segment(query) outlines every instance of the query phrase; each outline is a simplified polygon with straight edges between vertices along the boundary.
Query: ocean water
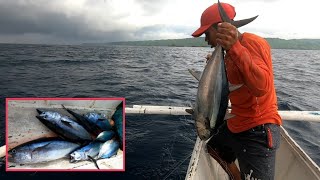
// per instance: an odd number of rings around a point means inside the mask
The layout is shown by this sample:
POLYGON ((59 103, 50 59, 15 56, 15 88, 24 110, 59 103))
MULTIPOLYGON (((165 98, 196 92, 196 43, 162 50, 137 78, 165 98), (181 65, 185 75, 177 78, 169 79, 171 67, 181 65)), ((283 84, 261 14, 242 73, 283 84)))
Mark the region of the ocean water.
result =
MULTIPOLYGON (((34 45, 0 44, 0 105, 0 147, 5 143, 5 97, 125 97, 127 106, 138 104, 188 106, 194 102, 197 90, 197 83, 186 69, 191 68, 202 70, 204 65, 204 57, 214 49, 207 48, 185 47, 144 47, 122 46, 88 46, 74 45, 70 46, 54 45, 34 45)), ((111 173, 47 173, 39 172, 17 173, 4 173, 4 166, 1 167, 0 176, 9 177, 38 177, 42 178, 47 175, 54 177, 95 177, 125 179, 184 179, 196 137, 193 121, 190 116, 144 115, 126 115, 126 172, 111 173)), ((275 81, 279 110, 297 110, 320 111, 319 93, 320 85, 320 51, 290 50, 272 50, 275 81)), ((284 122, 284 126, 289 133, 316 163, 320 165, 320 123, 295 121, 284 122)))

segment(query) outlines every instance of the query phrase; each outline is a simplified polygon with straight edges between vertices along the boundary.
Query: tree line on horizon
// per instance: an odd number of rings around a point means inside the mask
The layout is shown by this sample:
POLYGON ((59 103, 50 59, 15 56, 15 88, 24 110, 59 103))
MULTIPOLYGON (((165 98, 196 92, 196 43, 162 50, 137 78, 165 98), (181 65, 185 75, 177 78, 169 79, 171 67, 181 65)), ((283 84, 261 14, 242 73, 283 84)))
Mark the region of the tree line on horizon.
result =
MULTIPOLYGON (((205 41, 204 42, 204 37, 199 37, 201 38, 196 38, 174 39, 158 40, 136 41, 125 41, 121 42, 101 43, 103 44, 112 45, 119 45, 140 46, 159 46, 180 47, 209 47, 205 41)), ((311 50, 320 50, 320 39, 292 39, 288 40, 277 38, 265 38, 269 43, 272 49, 290 49, 311 50)), ((100 42, 99 45, 101 45, 101 44, 100 42)))

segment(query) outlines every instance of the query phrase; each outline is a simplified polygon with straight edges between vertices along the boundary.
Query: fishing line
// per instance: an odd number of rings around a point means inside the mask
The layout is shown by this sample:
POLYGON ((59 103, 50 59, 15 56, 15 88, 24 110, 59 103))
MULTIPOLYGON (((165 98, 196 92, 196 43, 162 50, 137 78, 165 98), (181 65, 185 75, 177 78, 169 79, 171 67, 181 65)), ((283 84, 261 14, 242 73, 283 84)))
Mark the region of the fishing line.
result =
POLYGON ((164 180, 168 178, 180 165, 181 167, 182 162, 183 163, 192 156, 192 153, 190 153, 190 154, 186 156, 186 158, 179 162, 177 166, 169 173, 164 177, 164 180))
MULTIPOLYGON (((184 132, 192 131, 191 133, 187 133, 187 135, 192 134, 196 134, 195 128, 189 128, 187 125, 184 125, 183 127, 185 131, 184 132)), ((181 135, 179 136, 193 143, 196 142, 188 136, 181 135)), ((191 124, 191 123, 187 121, 190 120, 187 118, 185 117, 187 116, 182 116, 185 118, 180 118, 181 122, 182 120, 184 124, 191 124)), ((192 121, 194 119, 190 119, 192 121)), ((192 123, 193 126, 194 127, 194 126, 192 123)))

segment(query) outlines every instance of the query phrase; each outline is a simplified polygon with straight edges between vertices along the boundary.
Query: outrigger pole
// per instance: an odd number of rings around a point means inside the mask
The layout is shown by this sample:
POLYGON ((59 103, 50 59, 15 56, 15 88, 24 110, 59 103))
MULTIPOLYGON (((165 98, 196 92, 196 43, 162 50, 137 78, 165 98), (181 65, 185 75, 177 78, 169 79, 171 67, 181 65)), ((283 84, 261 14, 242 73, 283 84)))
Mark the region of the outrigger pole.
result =
MULTIPOLYGON (((188 113, 187 114, 186 109, 191 109, 191 107, 187 107, 167 106, 163 106, 143 105, 134 105, 131 107, 126 107, 125 109, 125 113, 128 114, 148 114, 169 115, 192 115, 188 113)), ((294 121, 305 121, 320 122, 320 111, 287 111, 281 110, 277 112, 279 113, 279 114, 283 120, 294 121)))

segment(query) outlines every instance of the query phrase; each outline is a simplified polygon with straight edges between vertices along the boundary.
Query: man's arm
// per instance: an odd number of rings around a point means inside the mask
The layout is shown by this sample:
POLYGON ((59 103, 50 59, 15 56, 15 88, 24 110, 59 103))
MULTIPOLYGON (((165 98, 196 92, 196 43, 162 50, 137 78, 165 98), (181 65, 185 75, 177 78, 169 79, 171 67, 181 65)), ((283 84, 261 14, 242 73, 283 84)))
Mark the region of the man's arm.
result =
POLYGON ((270 85, 271 72, 266 63, 262 58, 267 56, 260 53, 264 53, 259 50, 258 44, 252 44, 249 49, 241 45, 239 41, 237 41, 228 52, 227 55, 235 64, 238 68, 242 75, 245 84, 253 95, 258 97, 262 96, 268 92, 270 85))

